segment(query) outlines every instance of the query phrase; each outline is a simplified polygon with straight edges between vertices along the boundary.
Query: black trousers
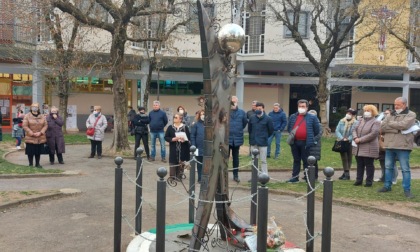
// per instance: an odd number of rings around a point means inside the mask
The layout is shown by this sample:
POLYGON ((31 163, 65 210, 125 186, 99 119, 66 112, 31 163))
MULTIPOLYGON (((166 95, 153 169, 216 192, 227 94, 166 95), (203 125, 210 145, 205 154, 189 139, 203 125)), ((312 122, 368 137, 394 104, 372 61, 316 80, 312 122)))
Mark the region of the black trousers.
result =
MULTIPOLYGON (((57 156, 59 162, 63 162, 63 155, 60 153, 58 153, 57 143, 56 145, 55 143, 55 152, 57 156)), ((55 162, 55 158, 54 154, 49 153, 51 154, 49 154, 49 159, 51 163, 54 163, 55 162)))
POLYGON ((144 146, 144 148, 147 158, 151 157, 150 156, 148 140, 148 134, 135 134, 135 144, 134 153, 134 157, 137 157, 136 149, 140 146, 140 141, 142 141, 144 146))
POLYGON ((234 178, 236 178, 238 177, 239 163, 239 152, 240 146, 233 146, 229 145, 229 155, 231 151, 232 153, 233 174, 234 178))
POLYGON ((371 184, 373 183, 374 171, 374 158, 368 157, 362 157, 356 156, 357 166, 357 173, 356 182, 362 182, 363 180, 364 172, 366 168, 366 184, 371 184))
POLYGON ((95 154, 96 152, 98 156, 102 156, 102 141, 93 140, 89 140, 91 141, 91 156, 95 156, 95 154))

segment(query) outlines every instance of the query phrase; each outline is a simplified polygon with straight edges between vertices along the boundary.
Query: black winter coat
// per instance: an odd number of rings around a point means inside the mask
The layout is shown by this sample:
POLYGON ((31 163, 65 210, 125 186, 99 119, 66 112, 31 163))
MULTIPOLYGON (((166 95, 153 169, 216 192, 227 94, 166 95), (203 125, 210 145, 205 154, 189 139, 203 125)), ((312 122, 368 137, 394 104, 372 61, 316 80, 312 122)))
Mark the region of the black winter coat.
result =
POLYGON ((172 164, 178 164, 183 161, 189 161, 190 159, 190 140, 191 138, 189 130, 185 125, 183 125, 178 129, 177 129, 172 125, 167 128, 164 139, 169 143, 169 163, 172 164), (184 142, 172 141, 172 139, 176 136, 175 132, 185 132, 189 141, 184 142))
POLYGON ((191 144, 195 146, 198 150, 198 156, 203 156, 204 146, 204 122, 200 120, 199 119, 196 123, 191 126, 191 144))
POLYGON ((148 134, 148 125, 150 121, 149 116, 146 114, 137 114, 131 122, 132 122, 132 124, 135 128, 134 132, 136 133, 134 134, 148 134))
POLYGON ((263 146, 268 146, 268 139, 273 133, 274 129, 272 120, 268 115, 264 113, 260 118, 256 115, 251 116, 249 120, 248 127, 249 137, 249 141, 250 145, 263 146))

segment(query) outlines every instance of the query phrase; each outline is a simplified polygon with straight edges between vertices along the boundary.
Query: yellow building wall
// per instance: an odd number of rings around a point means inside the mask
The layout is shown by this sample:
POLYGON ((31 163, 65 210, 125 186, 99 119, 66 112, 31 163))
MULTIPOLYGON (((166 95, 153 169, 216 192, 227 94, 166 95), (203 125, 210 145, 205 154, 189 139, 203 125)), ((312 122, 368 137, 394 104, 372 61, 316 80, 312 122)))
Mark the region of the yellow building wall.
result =
POLYGON ((405 38, 407 36, 409 28, 410 0, 364 0, 360 7, 360 12, 365 12, 365 17, 363 23, 355 28, 355 37, 356 41, 373 30, 376 29, 373 35, 364 39, 360 43, 355 46, 355 64, 386 66, 399 66, 403 67, 407 65, 407 61, 408 53, 401 42, 387 32, 385 30, 386 42, 386 46, 385 50, 379 50, 379 43, 381 32, 381 27, 379 19, 373 16, 374 11, 386 6, 388 10, 395 12, 395 15, 392 19, 386 20, 388 27, 392 27, 392 31, 397 31, 399 35, 405 38))

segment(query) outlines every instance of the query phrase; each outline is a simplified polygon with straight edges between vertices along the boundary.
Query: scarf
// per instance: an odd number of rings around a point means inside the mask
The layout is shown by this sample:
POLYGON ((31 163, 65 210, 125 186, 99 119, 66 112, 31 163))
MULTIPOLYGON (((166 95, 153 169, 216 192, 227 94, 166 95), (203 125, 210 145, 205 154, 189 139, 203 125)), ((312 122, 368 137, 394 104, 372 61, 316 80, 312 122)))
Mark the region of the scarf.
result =
POLYGON ((350 133, 350 131, 349 133, 350 129, 354 123, 355 122, 355 118, 352 118, 349 122, 348 120, 344 118, 344 120, 343 118, 345 124, 344 128, 344 132, 343 136, 344 138, 348 138, 348 137, 350 133))

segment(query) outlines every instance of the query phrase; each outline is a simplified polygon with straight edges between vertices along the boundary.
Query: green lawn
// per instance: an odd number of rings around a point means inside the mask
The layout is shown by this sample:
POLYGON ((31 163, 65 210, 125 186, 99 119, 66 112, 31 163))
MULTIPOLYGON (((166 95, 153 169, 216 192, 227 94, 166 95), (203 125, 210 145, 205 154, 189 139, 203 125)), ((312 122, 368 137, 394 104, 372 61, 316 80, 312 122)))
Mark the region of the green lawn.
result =
MULTIPOLYGON (((412 194, 416 196, 412 199, 408 199, 404 196, 401 181, 400 179, 397 184, 392 186, 392 191, 385 193, 378 193, 377 190, 383 186, 383 183, 374 183, 372 187, 353 186, 354 181, 345 181, 335 180, 333 183, 333 198, 335 199, 340 198, 348 200, 359 200, 367 202, 372 201, 384 201, 389 202, 393 201, 420 202, 420 180, 411 180, 411 190, 412 194)), ((307 192, 307 183, 296 183, 292 184, 282 182, 284 183, 268 183, 268 187, 271 189, 276 189, 292 191, 296 192, 303 193, 307 192)), ((316 192, 316 195, 322 197, 323 193, 323 187, 322 184, 316 192)), ((316 186, 320 185, 318 181, 315 185, 316 186)))
MULTIPOLYGON (((287 135, 283 135, 280 145, 281 150, 280 155, 278 159, 273 159, 275 148, 275 144, 273 139, 271 150, 271 158, 267 158, 268 168, 271 169, 292 169, 293 159, 291 152, 290 146, 286 143, 287 135)), ((342 169, 340 154, 332 151, 331 149, 335 140, 335 137, 323 137, 322 140, 322 150, 321 159, 318 164, 320 168, 329 167, 335 168, 342 169)), ((415 146, 410 157, 410 161, 411 167, 420 167, 420 148, 416 147, 415 146)), ((251 158, 247 155, 240 155, 240 168, 251 162, 251 158)), ((243 145, 249 146, 248 136, 246 134, 245 139, 245 144, 243 145)), ((352 167, 356 169, 356 161, 354 158, 353 162, 352 167)), ((380 167, 378 159, 375 162, 375 167, 380 167)), ((246 170, 251 168, 247 168, 243 168, 246 170)))

